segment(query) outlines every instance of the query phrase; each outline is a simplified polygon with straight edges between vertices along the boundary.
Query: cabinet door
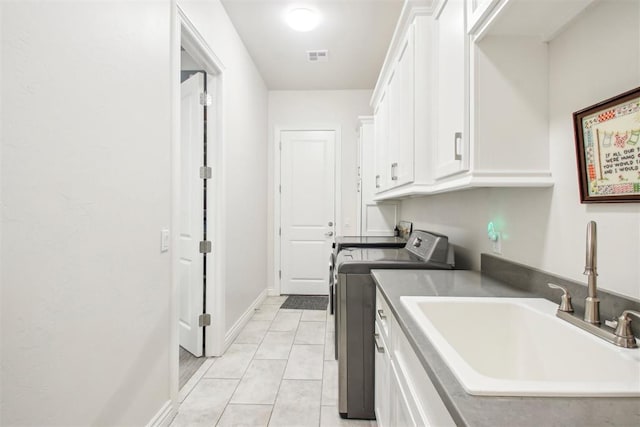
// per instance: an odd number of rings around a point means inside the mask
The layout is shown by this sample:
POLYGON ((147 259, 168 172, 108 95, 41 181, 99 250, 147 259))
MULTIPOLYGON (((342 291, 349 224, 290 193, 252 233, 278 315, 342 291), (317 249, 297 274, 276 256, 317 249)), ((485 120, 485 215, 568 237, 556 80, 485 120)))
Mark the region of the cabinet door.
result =
POLYGON ((465 29, 465 0, 444 0, 444 4, 436 21, 437 45, 437 101, 436 105, 437 125, 436 139, 434 144, 435 170, 435 178, 441 178, 467 170, 469 166, 468 127, 468 104, 467 100, 468 84, 467 35, 465 29))
POLYGON ((362 236, 393 236, 393 230, 398 221, 399 209, 398 204, 394 202, 380 203, 374 201, 375 193, 380 190, 375 189, 375 130, 378 124, 373 122, 363 121, 360 127, 361 164, 359 169, 360 173, 360 178, 361 214, 359 218, 359 223, 361 227, 357 229, 362 236))
POLYGON ((375 328, 376 333, 375 340, 375 410, 377 425, 381 427, 390 426, 390 407, 389 384, 389 371, 390 367, 389 350, 380 335, 380 331, 378 323, 376 321, 375 328))
POLYGON ((417 423, 412 414, 408 399, 399 381, 399 376, 392 362, 389 372, 389 390, 391 402, 390 421, 390 426, 415 427, 422 424, 417 423))
POLYGON ((375 139, 374 143, 375 147, 374 167, 373 184, 376 193, 383 191, 388 188, 387 181, 387 157, 388 135, 389 116, 388 111, 388 93, 385 93, 382 97, 378 104, 374 114, 375 129, 374 131, 375 139))
POLYGON ((392 188, 397 186, 397 176, 395 172, 395 166, 399 160, 399 145, 401 121, 400 103, 401 89, 401 77, 397 62, 389 80, 386 93, 388 109, 388 138, 386 162, 386 173, 388 177, 387 188, 392 188))
POLYGON ((414 26, 412 24, 408 31, 406 40, 402 48, 398 59, 396 76, 398 89, 398 115, 397 119, 398 133, 398 141, 396 149, 396 160, 392 163, 391 168, 392 179, 397 186, 409 183, 414 181, 414 149, 415 145, 414 132, 414 103, 415 95, 414 84, 415 56, 414 47, 415 43, 414 26))

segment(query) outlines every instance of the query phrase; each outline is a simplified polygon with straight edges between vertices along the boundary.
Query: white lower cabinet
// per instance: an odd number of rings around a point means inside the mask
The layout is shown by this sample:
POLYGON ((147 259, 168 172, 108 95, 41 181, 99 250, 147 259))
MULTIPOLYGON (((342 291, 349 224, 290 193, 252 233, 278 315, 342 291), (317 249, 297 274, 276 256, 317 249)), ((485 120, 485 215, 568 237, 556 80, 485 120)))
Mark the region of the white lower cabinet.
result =
POLYGON ((441 399, 435 387, 431 381, 395 318, 391 313, 378 290, 376 297, 376 303, 378 307, 382 306, 382 316, 387 316, 382 320, 379 310, 376 319, 376 332, 375 403, 377 423, 382 427, 431 426, 443 427, 456 425, 441 399), (386 321, 386 334, 383 326, 383 320, 386 321))
POLYGON ((391 425, 390 420, 390 410, 391 404, 390 399, 391 397, 389 380, 390 358, 386 345, 383 339, 380 335, 380 328, 377 321, 375 327, 376 335, 375 340, 376 344, 375 363, 375 413, 378 427, 386 427, 391 425))
POLYGON ((390 426, 415 427, 421 426, 413 416, 409 401, 402 387, 399 382, 401 375, 397 373, 395 366, 392 363, 392 373, 390 383, 390 395, 392 399, 391 405, 390 426))

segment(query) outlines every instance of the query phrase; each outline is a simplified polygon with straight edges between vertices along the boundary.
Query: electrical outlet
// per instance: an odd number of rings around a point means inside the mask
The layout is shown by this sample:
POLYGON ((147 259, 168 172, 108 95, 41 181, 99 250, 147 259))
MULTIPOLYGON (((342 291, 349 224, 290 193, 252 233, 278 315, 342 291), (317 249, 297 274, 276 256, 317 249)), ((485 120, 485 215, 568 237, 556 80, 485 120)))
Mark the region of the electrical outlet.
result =
POLYGON ((501 237, 501 233, 497 232, 495 232, 495 238, 492 242, 492 252, 495 254, 501 254, 501 242, 502 238, 501 237))

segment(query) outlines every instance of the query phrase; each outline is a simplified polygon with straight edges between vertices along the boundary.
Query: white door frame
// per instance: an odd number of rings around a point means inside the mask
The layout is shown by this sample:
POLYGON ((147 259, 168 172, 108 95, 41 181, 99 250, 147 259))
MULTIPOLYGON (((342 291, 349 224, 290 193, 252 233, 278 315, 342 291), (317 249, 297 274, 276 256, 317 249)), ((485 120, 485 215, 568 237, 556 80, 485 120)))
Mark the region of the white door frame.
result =
POLYGON ((171 274, 170 377, 170 388, 173 405, 177 408, 179 375, 178 368, 179 360, 178 309, 179 287, 178 270, 179 254, 177 243, 179 239, 178 223, 180 216, 180 67, 181 45, 198 64, 207 72, 207 87, 214 100, 208 111, 207 130, 208 145, 207 150, 208 164, 212 169, 212 179, 207 182, 207 199, 208 207, 207 218, 208 240, 212 241, 212 256, 208 256, 206 261, 207 275, 207 295, 206 300, 207 312, 211 314, 213 324, 205 329, 205 357, 222 355, 224 348, 225 322, 224 297, 224 270, 225 222, 223 206, 224 194, 224 174, 222 158, 224 153, 223 104, 224 66, 179 5, 173 0, 172 5, 171 59, 172 103, 171 182, 171 274), (214 87, 214 94, 209 89, 214 87))
MULTIPOLYGON (((274 237, 273 256, 273 280, 274 285, 273 290, 269 290, 269 295, 280 295, 281 289, 281 281, 279 276, 279 272, 281 264, 281 237, 278 231, 281 223, 281 195, 280 191, 281 179, 281 163, 280 134, 284 131, 335 131, 335 145, 334 149, 335 165, 335 170, 334 195, 335 199, 334 210, 335 235, 342 235, 341 202, 341 160, 342 156, 341 143, 341 125, 329 124, 329 125, 287 126, 274 126, 273 144, 274 168, 273 190, 274 198, 273 233, 274 237)), ((329 254, 327 254, 327 269, 329 265, 329 254)), ((327 282, 327 292, 329 285, 327 282)))

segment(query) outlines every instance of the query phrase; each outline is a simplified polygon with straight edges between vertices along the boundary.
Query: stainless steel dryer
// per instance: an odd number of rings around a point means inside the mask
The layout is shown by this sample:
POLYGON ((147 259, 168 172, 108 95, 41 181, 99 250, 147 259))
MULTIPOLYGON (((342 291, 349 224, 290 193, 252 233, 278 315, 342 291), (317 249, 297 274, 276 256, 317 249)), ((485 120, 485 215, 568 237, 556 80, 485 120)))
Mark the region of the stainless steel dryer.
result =
POLYGON ((339 411, 342 418, 374 419, 374 333, 375 311, 375 284, 369 272, 373 269, 452 269, 454 265, 454 253, 446 236, 431 232, 416 230, 411 234, 405 247, 400 249, 380 248, 355 248, 341 251, 336 260, 337 281, 336 332, 336 343, 339 365, 339 411))
POLYGON ((395 237, 393 236, 337 236, 333 244, 333 251, 330 260, 329 290, 330 310, 330 314, 334 314, 335 300, 334 292, 336 277, 335 264, 338 254, 343 250, 350 250, 354 248, 403 248, 406 244, 408 235, 395 237))

